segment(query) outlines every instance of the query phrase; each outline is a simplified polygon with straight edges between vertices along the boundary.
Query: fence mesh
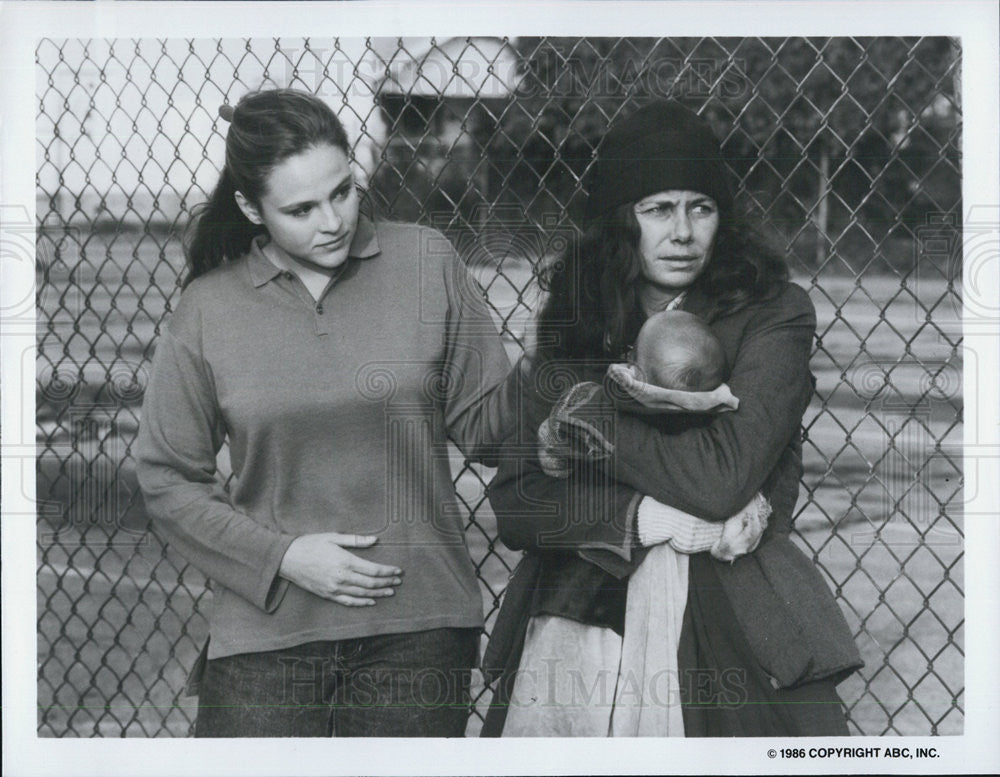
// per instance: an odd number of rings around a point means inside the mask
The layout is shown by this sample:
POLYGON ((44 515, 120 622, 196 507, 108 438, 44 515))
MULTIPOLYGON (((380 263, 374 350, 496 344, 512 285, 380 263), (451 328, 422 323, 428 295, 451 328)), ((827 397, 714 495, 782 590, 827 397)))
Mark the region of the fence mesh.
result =
MULTIPOLYGON (((184 680, 208 631, 203 613, 211 600, 205 578, 151 534, 134 479, 131 451, 157 330, 177 299, 184 266, 180 238, 193 206, 206 198, 220 168, 226 124, 217 118, 217 107, 261 86, 293 86, 328 99, 355 140, 354 162, 378 209, 388 216, 431 223, 447 232, 482 282, 513 357, 538 300, 537 271, 572 230, 594 144, 610 122, 652 95, 680 98, 714 122, 740 182, 740 198, 785 248, 795 280, 809 290, 820 318, 812 364, 819 383, 804 422, 805 467, 795 539, 822 570, 855 632, 867 666, 840 686, 854 734, 942 734, 962 732, 963 636, 961 417, 960 47, 947 38, 480 39, 43 40, 37 48, 37 243, 38 731, 43 736, 182 736, 189 735, 196 701, 183 695, 184 680)), ((483 488, 491 472, 455 458, 454 470, 490 628, 515 556, 500 545, 483 488)), ((491 690, 479 684, 469 733, 475 733, 491 690)))

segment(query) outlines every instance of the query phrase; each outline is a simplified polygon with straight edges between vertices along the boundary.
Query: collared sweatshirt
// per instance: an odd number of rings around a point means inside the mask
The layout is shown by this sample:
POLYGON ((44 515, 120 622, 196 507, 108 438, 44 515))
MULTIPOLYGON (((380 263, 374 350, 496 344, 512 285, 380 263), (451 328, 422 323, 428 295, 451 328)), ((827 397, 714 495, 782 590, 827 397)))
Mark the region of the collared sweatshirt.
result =
POLYGON ((478 286, 440 232, 419 226, 366 221, 362 216, 345 265, 317 302, 295 276, 280 269, 266 254, 279 249, 258 239, 243 259, 226 264, 190 283, 157 342, 153 372, 144 401, 136 452, 138 478, 155 529, 214 584, 208 658, 283 648, 308 642, 450 627, 482 626, 482 602, 453 487, 447 443, 449 437, 466 456, 488 461, 516 415, 507 379, 511 367, 478 286), (277 575, 283 555, 294 538, 322 531, 378 536, 375 546, 351 551, 368 560, 400 567, 405 575, 395 594, 370 607, 350 608, 314 595, 277 575), (227 438, 234 477, 227 495, 217 474, 216 457, 227 438))

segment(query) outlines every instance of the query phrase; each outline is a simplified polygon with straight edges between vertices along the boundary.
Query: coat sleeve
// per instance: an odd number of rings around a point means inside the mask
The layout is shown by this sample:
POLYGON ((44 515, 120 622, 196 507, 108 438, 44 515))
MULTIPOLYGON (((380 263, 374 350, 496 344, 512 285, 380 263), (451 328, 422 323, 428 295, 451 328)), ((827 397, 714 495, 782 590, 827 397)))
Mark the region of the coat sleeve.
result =
POLYGON ((500 336, 487 307, 482 289, 447 243, 449 250, 442 263, 443 281, 447 299, 444 351, 441 380, 447 434, 466 457, 496 466, 499 443, 509 435, 515 421, 516 405, 514 395, 516 380, 500 336))
MULTIPOLYGON (((615 417, 615 450, 612 470, 615 478, 665 504, 708 520, 724 520, 742 508, 764 485, 785 450, 800 431, 801 419, 812 396, 813 380, 808 365, 817 320, 813 306, 803 289, 789 283, 779 296, 754 308, 746 325, 728 383, 741 404, 736 412, 720 414, 705 426, 687 429, 675 434, 663 434, 637 417, 619 413, 615 417)), ((608 398, 601 396, 597 402, 610 404, 608 398)))
POLYGON ((497 471, 488 488, 488 496, 496 517, 500 539, 511 549, 539 552, 575 550, 587 560, 617 577, 628 575, 641 560, 634 528, 640 494, 633 488, 610 479, 606 467, 580 462, 571 478, 552 478, 542 470, 538 458, 537 428, 549 413, 551 402, 539 396, 528 360, 522 360, 515 369, 516 425, 502 447, 497 471))
POLYGON ((155 529, 196 568, 268 613, 276 609, 289 583, 277 576, 284 552, 295 537, 269 529, 234 509, 216 475, 216 458, 225 438, 225 426, 216 400, 211 372, 201 356, 200 338, 192 336, 198 329, 198 315, 183 299, 168 327, 157 341, 152 377, 145 395, 136 447, 137 477, 155 529))

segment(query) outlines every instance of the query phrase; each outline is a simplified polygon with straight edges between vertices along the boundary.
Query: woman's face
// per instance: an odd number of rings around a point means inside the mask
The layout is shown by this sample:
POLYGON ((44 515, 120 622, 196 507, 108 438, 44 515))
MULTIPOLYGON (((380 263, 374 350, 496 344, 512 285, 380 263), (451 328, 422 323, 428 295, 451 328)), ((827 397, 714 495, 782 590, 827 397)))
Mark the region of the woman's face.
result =
POLYGON ((714 199, 698 192, 685 190, 667 190, 646 197, 635 204, 634 211, 641 230, 639 245, 643 282, 649 291, 663 294, 666 299, 672 298, 692 284, 702 272, 710 259, 719 223, 718 207, 714 199))
POLYGON ((340 147, 324 144, 306 150, 279 163, 268 176, 264 193, 256 206, 237 191, 237 201, 244 213, 253 223, 265 225, 272 241, 300 265, 317 272, 331 271, 345 262, 357 226, 359 202, 347 156, 340 147))

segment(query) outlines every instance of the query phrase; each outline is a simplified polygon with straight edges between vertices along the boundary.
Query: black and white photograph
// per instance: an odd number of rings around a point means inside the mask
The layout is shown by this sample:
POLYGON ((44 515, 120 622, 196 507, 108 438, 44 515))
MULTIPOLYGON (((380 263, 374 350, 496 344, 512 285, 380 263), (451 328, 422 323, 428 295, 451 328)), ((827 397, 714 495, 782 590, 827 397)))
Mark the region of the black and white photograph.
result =
POLYGON ((5 54, 3 245, 4 762, 8 774, 214 774, 863 773, 988 771, 999 766, 996 589, 1000 204, 997 194, 997 9, 986 3, 875 3, 881 24, 850 23, 855 3, 743 3, 683 2, 512 4, 269 3, 205 3, 200 26, 189 3, 56 3, 8 15, 24 40, 5 54), (110 740, 124 740, 123 760, 108 766, 110 740))

